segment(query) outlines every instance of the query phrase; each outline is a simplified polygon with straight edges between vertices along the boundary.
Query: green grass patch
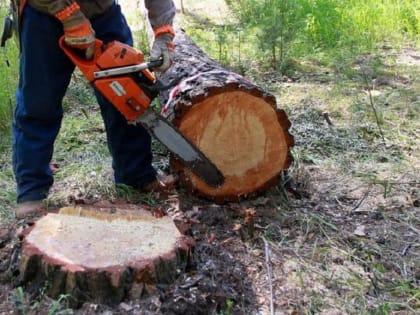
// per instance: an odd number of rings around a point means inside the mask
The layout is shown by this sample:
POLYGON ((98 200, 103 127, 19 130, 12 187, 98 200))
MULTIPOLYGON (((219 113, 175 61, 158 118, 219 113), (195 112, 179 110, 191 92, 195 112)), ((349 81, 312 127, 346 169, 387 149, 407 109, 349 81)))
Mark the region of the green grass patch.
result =
MULTIPOLYGON (((18 71, 18 47, 16 37, 15 37, 8 40, 5 47, 0 47, 0 133, 3 135, 9 135, 12 118, 12 114, 15 101, 15 90, 17 85, 18 71)), ((9 2, 5 1, 0 4, 0 17, 1 25, 3 25, 4 18, 8 15, 9 9, 9 2)), ((0 142, 0 151, 2 145, 0 142)))
POLYGON ((227 1, 232 13, 231 17, 225 21, 219 21, 196 14, 186 14, 187 23, 183 24, 189 35, 211 56, 223 64, 234 66, 242 71, 248 71, 253 62, 257 61, 256 67, 271 67, 283 73, 290 73, 294 64, 288 61, 298 58, 303 59, 312 58, 321 63, 340 68, 344 71, 348 71, 348 67, 343 66, 358 56, 380 49, 385 46, 400 47, 405 44, 418 45, 420 37, 420 4, 414 0, 399 1, 391 0, 381 1, 371 0, 367 1, 357 0, 350 1, 324 0, 320 1, 306 0, 293 1, 253 0, 242 0, 238 1, 227 1))

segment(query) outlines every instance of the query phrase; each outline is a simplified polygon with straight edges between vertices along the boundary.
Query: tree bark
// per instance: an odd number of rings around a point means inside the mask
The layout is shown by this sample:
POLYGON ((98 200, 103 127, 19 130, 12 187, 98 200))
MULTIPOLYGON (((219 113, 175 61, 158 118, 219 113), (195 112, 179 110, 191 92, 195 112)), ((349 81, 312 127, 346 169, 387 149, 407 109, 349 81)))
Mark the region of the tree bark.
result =
POLYGON ((55 299, 64 294, 68 294, 71 305, 76 307, 85 301, 108 304, 117 304, 126 298, 135 299, 156 289, 156 284, 171 283, 181 270, 185 268, 190 248, 193 244, 191 239, 181 234, 169 217, 156 218, 148 212, 132 208, 123 209, 114 207, 97 209, 64 208, 57 214, 50 213, 37 221, 35 225, 23 231, 22 253, 19 266, 21 283, 31 290, 42 288, 47 282, 47 294, 55 299))
POLYGON ((210 187, 178 161, 171 157, 171 165, 189 191, 208 197, 219 202, 238 200, 245 196, 251 195, 277 184, 282 171, 288 168, 292 160, 290 149, 295 141, 288 131, 291 125, 286 113, 277 107, 275 97, 240 75, 224 68, 205 54, 184 32, 178 30, 175 40, 176 60, 169 70, 159 76, 163 82, 181 81, 168 93, 163 93, 160 98, 161 104, 165 104, 162 113, 220 169, 226 178, 224 184, 219 188, 210 187))

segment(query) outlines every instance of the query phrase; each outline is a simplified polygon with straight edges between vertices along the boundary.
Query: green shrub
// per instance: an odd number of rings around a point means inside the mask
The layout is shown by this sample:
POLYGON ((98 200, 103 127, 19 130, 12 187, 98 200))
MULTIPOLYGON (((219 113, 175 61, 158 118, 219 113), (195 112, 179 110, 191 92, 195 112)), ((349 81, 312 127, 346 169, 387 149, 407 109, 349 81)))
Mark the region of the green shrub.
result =
POLYGON ((238 0, 229 3, 235 15, 239 21, 251 34, 255 34, 256 42, 258 50, 268 57, 271 65, 275 70, 279 64, 281 69, 285 61, 289 46, 296 37, 303 24, 302 10, 299 1, 285 0, 281 1, 275 0, 238 0))

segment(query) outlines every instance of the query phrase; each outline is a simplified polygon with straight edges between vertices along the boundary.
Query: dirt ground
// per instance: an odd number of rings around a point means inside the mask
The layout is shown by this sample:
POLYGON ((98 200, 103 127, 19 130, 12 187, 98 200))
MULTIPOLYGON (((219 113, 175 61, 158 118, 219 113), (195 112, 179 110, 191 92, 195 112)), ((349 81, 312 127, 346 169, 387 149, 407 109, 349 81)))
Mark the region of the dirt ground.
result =
MULTIPOLYGON (((238 202, 219 205, 184 193, 181 186, 170 195, 154 195, 155 207, 160 209, 187 228, 186 233, 194 238, 196 242, 187 267, 173 284, 159 286, 154 293, 137 300, 126 300, 118 305, 110 306, 87 302, 78 309, 69 309, 69 297, 64 295, 53 300, 45 294, 45 287, 31 293, 20 286, 18 265, 20 242, 18 233, 29 222, 13 221, 0 226, 0 314, 270 314, 272 309, 275 314, 415 314, 419 309, 419 280, 420 187, 417 176, 418 165, 415 161, 413 169, 396 170, 392 158, 402 152, 414 161, 419 157, 404 149, 370 143, 361 139, 356 131, 329 126, 314 99, 305 97, 299 110, 291 110, 290 117, 293 123, 291 131, 297 141, 294 150, 295 162, 276 187, 254 198, 238 202), (245 222, 245 211, 255 211, 253 226, 248 226, 245 222), (346 168, 331 162, 332 154, 341 156, 346 168), (361 156, 376 153, 374 161, 363 162, 361 156), (240 224, 242 233, 233 229, 240 224)), ((307 82, 297 82, 288 88, 305 87, 307 82)), ((90 204, 92 200, 82 198, 76 202, 90 204)))
POLYGON ((391 196, 383 198, 383 189, 361 184, 349 174, 335 174, 314 166, 303 166, 286 187, 276 187, 256 199, 223 205, 218 205, 176 192, 169 196, 159 196, 158 206, 177 221, 189 226, 187 232, 196 242, 188 267, 173 284, 158 287, 156 293, 135 301, 125 301, 115 307, 86 303, 79 309, 68 309, 65 296, 58 302, 45 295, 42 287, 36 292, 21 294, 17 288, 19 272, 17 268, 20 243, 17 233, 26 222, 14 222, 0 228, 1 261, 0 266, 0 314, 46 314, 56 307, 56 313, 91 314, 270 314, 270 303, 277 314, 358 314, 395 302, 391 309, 393 314, 412 314, 420 307, 418 297, 409 294, 419 285, 419 215, 420 197, 418 185, 408 183, 395 185, 391 196), (245 210, 255 210, 253 227, 245 225, 245 210), (236 223, 242 226, 242 236, 232 228, 236 223))

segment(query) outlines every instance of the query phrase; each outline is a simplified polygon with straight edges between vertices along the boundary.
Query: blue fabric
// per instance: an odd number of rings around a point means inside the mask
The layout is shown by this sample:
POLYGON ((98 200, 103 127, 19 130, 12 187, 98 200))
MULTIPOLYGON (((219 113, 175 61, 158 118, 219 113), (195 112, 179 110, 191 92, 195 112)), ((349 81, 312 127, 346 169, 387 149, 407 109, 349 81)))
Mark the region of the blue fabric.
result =
MULTIPOLYGON (((26 5, 24 12, 21 31, 21 46, 19 84, 16 93, 17 102, 13 124, 13 167, 17 184, 18 202, 44 199, 53 183, 53 175, 49 166, 53 154, 54 142, 59 131, 63 115, 62 100, 70 81, 74 66, 68 59, 58 46, 58 41, 63 32, 61 23, 54 18, 39 12, 26 5)), ((152 181, 155 177, 156 173, 152 166, 151 141, 149 134, 141 125, 128 125, 124 117, 109 103, 102 96, 97 94, 97 98, 106 129, 109 150, 112 156, 115 182, 138 187, 152 181)), ((131 32, 119 6, 115 4, 106 14, 91 21, 97 37, 105 42, 116 40, 132 45, 133 42, 131 32)))

